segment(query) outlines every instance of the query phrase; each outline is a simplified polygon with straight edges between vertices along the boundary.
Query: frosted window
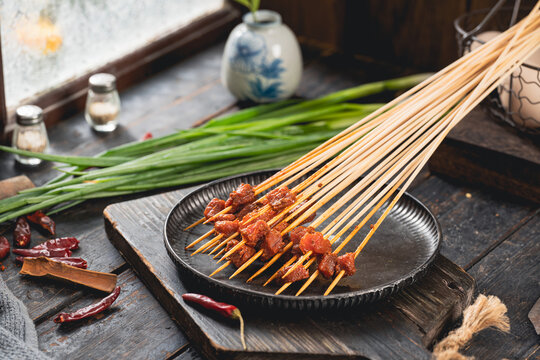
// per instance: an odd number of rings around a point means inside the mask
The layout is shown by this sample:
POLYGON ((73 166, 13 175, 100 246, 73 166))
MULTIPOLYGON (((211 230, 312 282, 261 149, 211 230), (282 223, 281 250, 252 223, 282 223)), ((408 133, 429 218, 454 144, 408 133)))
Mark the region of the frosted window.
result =
POLYGON ((223 6, 224 0, 0 0, 0 25, 7 106, 12 107, 33 96, 47 91, 127 54, 189 23, 198 18, 215 11, 223 6))

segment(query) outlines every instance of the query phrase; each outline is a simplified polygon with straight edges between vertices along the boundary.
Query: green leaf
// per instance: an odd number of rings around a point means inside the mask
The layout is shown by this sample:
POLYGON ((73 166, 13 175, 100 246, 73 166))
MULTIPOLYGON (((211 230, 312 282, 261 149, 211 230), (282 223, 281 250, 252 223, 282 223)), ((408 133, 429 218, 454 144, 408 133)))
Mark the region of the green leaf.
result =
POLYGON ((249 1, 247 0, 233 0, 240 4, 246 7, 251 10, 251 5, 249 1))

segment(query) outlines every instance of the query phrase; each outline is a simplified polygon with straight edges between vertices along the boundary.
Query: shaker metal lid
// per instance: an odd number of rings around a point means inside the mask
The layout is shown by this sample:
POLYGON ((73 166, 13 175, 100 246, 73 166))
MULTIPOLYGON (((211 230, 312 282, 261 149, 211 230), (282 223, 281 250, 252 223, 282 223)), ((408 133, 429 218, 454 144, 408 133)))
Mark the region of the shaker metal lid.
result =
POLYGON ((30 125, 37 124, 42 121, 43 117, 43 112, 41 108, 37 106, 33 105, 24 105, 16 108, 16 122, 21 125, 30 125))
POLYGON ((100 73, 92 75, 89 79, 89 85, 92 91, 99 93, 104 93, 109 92, 115 90, 116 86, 116 78, 114 75, 106 73, 100 73))

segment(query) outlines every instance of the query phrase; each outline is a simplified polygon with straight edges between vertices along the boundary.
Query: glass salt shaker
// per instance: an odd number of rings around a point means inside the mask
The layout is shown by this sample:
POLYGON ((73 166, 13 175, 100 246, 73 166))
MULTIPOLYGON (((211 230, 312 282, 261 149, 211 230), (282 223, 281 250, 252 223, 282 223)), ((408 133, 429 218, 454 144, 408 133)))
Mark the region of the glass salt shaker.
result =
POLYGON ((111 132, 115 130, 117 126, 117 118, 121 109, 120 99, 116 87, 116 78, 113 74, 100 73, 91 76, 89 79, 89 86, 85 111, 85 119, 97 132, 111 132))
MULTIPOLYGON (((16 111, 16 125, 13 132, 12 143, 12 147, 23 150, 42 153, 46 151, 49 143, 47 133, 43 119, 43 113, 40 107, 32 105, 25 105, 17 108, 16 111)), ((37 158, 18 155, 15 155, 15 159, 20 163, 24 165, 37 166, 43 161, 37 158)))

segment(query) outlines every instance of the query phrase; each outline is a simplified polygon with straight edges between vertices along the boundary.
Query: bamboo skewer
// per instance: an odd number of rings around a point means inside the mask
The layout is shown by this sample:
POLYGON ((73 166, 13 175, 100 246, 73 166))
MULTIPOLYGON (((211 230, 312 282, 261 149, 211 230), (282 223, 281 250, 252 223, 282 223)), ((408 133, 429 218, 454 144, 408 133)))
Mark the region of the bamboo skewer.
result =
MULTIPOLYGON (((449 125, 429 147, 425 156, 423 156, 421 163, 407 182, 404 188, 407 188, 419 171, 448 133, 461 119, 464 115, 478 104, 484 96, 473 96, 477 93, 484 95, 489 94, 498 85, 498 81, 486 88, 482 87, 486 83, 490 83, 490 77, 496 70, 501 58, 499 57, 494 65, 487 70, 480 83, 466 99, 461 107, 457 108, 453 115, 449 117, 451 121, 449 125)), ((355 252, 355 259, 363 247, 376 230, 395 204, 406 190, 402 189, 371 230, 364 240, 359 246, 355 252)), ((336 277, 330 285, 324 294, 325 296, 329 294, 339 281, 344 275, 343 269, 336 277)), ((504 75, 510 75, 518 64, 505 71, 501 69, 495 77, 500 80, 504 79, 504 75)), ((503 53, 512 45, 511 41, 503 53)), ((531 53, 536 49, 534 48, 528 52, 531 53)))
POLYGON ((213 229, 212 229, 191 243, 187 246, 186 245, 186 249, 188 249, 194 246, 206 238, 212 235, 214 231, 213 229))
MULTIPOLYGON (((305 256, 299 260, 299 262, 300 264, 302 260, 306 260, 305 259, 306 256, 305 256)), ((306 288, 304 287, 301 289, 302 290, 298 292, 301 293, 301 291, 302 291, 306 288)), ((342 246, 343 246, 347 243, 345 241, 343 244, 342 242, 342 246)), ((339 276, 340 279, 343 275, 342 273, 341 276, 339 276)), ((283 288, 283 286, 282 289, 280 289, 279 293, 283 288)), ((359 251, 356 252, 359 253, 359 251)), ((314 277, 311 278, 314 279, 314 277)), ((309 281, 308 285, 310 283, 309 281)), ((308 255, 307 253, 306 255, 308 255)), ((291 269, 292 271, 292 268, 291 269)), ((335 284, 334 285, 335 287, 335 284)))
MULTIPOLYGON (((264 268, 266 268, 270 265, 277 260, 277 258, 273 258, 267 266, 265 264, 264 268)), ((295 224, 293 222, 289 228, 295 227, 294 226, 295 224)), ((289 271, 285 276, 293 270, 295 268, 293 268, 289 270, 289 271)), ((283 252, 275 256, 280 257, 283 252)), ((311 204, 307 204, 303 207, 309 206, 311 204)), ((304 215, 305 218, 308 215, 304 215)), ((286 233, 287 231, 288 230, 283 231, 286 233)), ((315 199, 311 201, 313 202, 315 199)), ((260 272, 261 271, 257 272, 260 273, 260 272)), ((299 221, 302 219, 298 220, 299 221)))
MULTIPOLYGON (((376 223, 354 252, 356 258, 443 139, 453 127, 506 77, 540 46, 540 18, 538 14, 539 2, 529 16, 485 45, 461 58, 344 131, 257 186, 262 192, 281 182, 283 187, 289 185, 325 162, 324 166, 292 189, 297 196, 297 202, 270 219, 269 224, 295 219, 281 234, 286 233, 301 223, 318 209, 354 183, 361 176, 365 176, 314 220, 311 226, 318 227, 353 199, 322 231, 327 239, 337 232, 331 240, 332 245, 353 227, 350 233, 333 252, 338 254, 360 229, 395 192, 399 186, 405 182, 376 223), (371 208, 359 225, 354 224, 371 208), (302 202, 306 202, 290 213, 288 212, 302 202)), ((316 259, 308 252, 300 257, 293 256, 280 269, 293 264, 284 277, 298 266, 310 267, 316 259)), ((252 281, 293 246, 290 242, 247 280, 252 281)), ((211 254, 223 247, 226 242, 218 243, 218 236, 199 248, 196 253, 214 247, 211 254)), ((232 274, 230 279, 242 272, 262 255, 261 249, 232 274)), ((295 295, 299 295, 310 285, 319 273, 316 269, 295 295)), ((224 248, 215 257, 225 252, 220 261, 233 254, 246 241, 241 241, 226 253, 224 248)), ((344 275, 342 270, 334 279, 324 294, 328 295, 344 275)), ((228 261, 213 272, 211 276, 221 271, 232 262, 228 261)), ((291 283, 286 283, 278 290, 278 294, 285 290, 291 283)), ((272 275, 265 285, 277 277, 278 271, 272 275)), ((261 214, 271 208, 267 205, 262 207, 261 214)), ((203 240, 198 238, 190 247, 203 240)))

